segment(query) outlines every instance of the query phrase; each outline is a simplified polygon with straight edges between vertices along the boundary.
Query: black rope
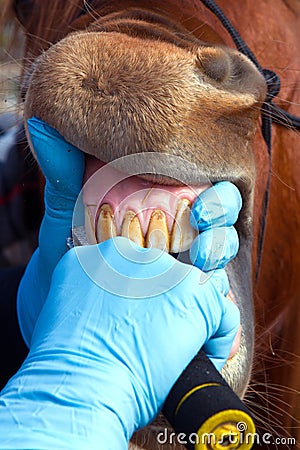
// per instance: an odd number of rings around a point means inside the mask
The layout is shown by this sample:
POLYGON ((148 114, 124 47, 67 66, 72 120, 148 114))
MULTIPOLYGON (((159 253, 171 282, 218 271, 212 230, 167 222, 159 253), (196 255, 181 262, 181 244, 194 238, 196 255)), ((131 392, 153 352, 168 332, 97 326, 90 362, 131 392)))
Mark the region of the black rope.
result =
MULTIPOLYGON (((272 99, 277 96, 280 90, 280 79, 278 75, 271 70, 262 68, 251 49, 247 45, 221 9, 213 0, 200 0, 221 22, 230 35, 238 50, 250 59, 264 77, 267 85, 267 94, 265 102, 270 104, 271 108, 265 108, 264 104, 262 115, 265 115, 265 109, 268 116, 271 120, 280 125, 300 130, 300 118, 288 112, 274 104, 273 105, 272 99)), ((268 140, 271 135, 270 130, 263 130, 263 134, 269 149, 271 142, 268 140)), ((267 127, 269 123, 265 123, 262 128, 267 127)))
POLYGON ((201 0, 204 5, 219 19, 224 27, 229 33, 238 50, 246 56, 259 68, 260 66, 253 53, 247 45, 243 40, 240 35, 234 27, 218 5, 214 1, 208 0, 201 0))
POLYGON ((262 68, 251 50, 244 41, 220 8, 213 0, 200 0, 221 22, 230 35, 238 50, 252 61, 263 76, 266 82, 267 88, 267 94, 264 102, 262 106, 262 134, 267 146, 269 158, 269 169, 266 189, 264 195, 262 215, 263 221, 262 221, 258 238, 258 252, 255 279, 257 283, 265 239, 267 214, 269 203, 272 166, 272 124, 273 122, 279 125, 298 130, 300 130, 300 118, 290 113, 279 107, 272 102, 273 98, 277 96, 280 90, 280 78, 276 73, 268 69, 262 68))

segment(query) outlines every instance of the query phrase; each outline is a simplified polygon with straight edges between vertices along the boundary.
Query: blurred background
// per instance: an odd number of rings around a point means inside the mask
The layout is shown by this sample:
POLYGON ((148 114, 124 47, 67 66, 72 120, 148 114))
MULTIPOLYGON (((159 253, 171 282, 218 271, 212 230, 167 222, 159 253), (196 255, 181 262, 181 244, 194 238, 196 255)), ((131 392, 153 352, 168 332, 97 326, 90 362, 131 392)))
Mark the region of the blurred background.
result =
MULTIPOLYGON (((22 42, 23 40, 20 32, 16 37, 14 30, 13 23, 4 22, 1 26, 0 31, 0 114, 10 111, 15 111, 18 104, 17 98, 18 86, 18 81, 21 68, 22 42), (17 42, 17 45, 11 46, 12 42, 17 42)), ((4 0, 0 0, 0 16, 4 6, 4 0)))
MULTIPOLYGON (((24 266, 27 262, 37 244, 37 235, 42 213, 42 184, 41 177, 36 163, 30 152, 25 134, 22 117, 22 102, 19 96, 20 80, 22 61, 23 38, 21 32, 16 33, 13 23, 5 22, 0 27, 0 268, 7 267, 24 266)), ((0 0, 0 15, 3 10, 4 0, 0 0)))

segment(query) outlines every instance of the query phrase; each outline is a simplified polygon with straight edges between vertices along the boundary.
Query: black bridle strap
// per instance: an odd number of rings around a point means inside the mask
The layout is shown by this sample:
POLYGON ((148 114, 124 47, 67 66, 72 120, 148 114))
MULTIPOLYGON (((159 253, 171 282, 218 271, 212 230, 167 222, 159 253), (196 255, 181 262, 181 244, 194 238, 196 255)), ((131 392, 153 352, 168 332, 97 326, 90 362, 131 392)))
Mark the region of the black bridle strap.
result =
MULTIPOLYGON (((300 118, 288 112, 274 104, 273 105, 272 99, 277 96, 280 90, 280 78, 276 73, 268 69, 265 69, 261 67, 254 54, 241 37, 219 6, 212 0, 200 0, 221 22, 230 35, 234 43, 239 51, 250 59, 264 77, 266 82, 268 91, 265 101, 272 106, 270 113, 268 110, 267 115, 277 124, 300 130, 300 118)), ((266 133, 266 139, 268 138, 268 133, 266 133)), ((266 142, 269 148, 269 142, 266 142)))
POLYGON ((259 71, 264 76, 267 87, 267 95, 262 107, 262 134, 268 148, 269 162, 269 169, 266 189, 264 195, 261 226, 258 238, 258 248, 255 278, 257 284, 265 238, 266 228, 267 214, 269 203, 272 168, 272 122, 293 129, 300 130, 300 118, 286 111, 273 103, 272 99, 277 96, 280 90, 280 78, 275 72, 261 67, 253 53, 218 5, 212 0, 200 0, 221 22, 230 35, 238 50, 252 61, 259 71))

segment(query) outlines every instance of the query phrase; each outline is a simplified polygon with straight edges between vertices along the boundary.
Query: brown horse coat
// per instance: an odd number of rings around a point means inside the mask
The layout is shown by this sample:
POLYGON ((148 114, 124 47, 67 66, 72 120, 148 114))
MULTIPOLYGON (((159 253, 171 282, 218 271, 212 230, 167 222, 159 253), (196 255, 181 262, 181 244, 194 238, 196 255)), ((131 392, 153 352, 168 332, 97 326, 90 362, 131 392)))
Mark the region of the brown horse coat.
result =
MULTIPOLYGON (((275 125, 273 131, 272 168, 260 130, 256 132, 254 148, 257 174, 256 178, 253 220, 254 233, 253 260, 255 269, 258 253, 257 239, 262 221, 266 221, 265 241, 257 281, 254 285, 256 341, 253 375, 248 397, 249 404, 260 401, 267 412, 260 413, 262 421, 269 421, 270 425, 265 426, 270 430, 276 430, 279 435, 290 434, 300 440, 299 424, 300 416, 299 394, 300 386, 300 366, 299 357, 300 335, 299 319, 300 303, 300 181, 299 134, 293 130, 275 125), (271 173, 270 198, 267 214, 262 218, 264 194, 270 169, 271 173)), ((265 0, 260 2, 231 0, 218 0, 219 5, 253 51, 262 66, 274 70, 281 78, 281 91, 275 102, 290 112, 299 115, 300 93, 300 2, 296 0, 265 0)), ((97 17, 101 8, 101 16, 126 6, 141 6, 161 10, 172 19, 189 30, 191 39, 195 37, 213 44, 222 42, 234 49, 231 38, 216 18, 199 2, 191 0, 147 1, 94 1, 90 14, 82 15, 76 20, 83 1, 62 2, 58 0, 47 2, 35 0, 33 9, 28 2, 28 10, 17 7, 17 14, 25 26, 27 34, 24 66, 29 66, 36 55, 75 29, 82 29, 91 21, 91 17, 97 17)))

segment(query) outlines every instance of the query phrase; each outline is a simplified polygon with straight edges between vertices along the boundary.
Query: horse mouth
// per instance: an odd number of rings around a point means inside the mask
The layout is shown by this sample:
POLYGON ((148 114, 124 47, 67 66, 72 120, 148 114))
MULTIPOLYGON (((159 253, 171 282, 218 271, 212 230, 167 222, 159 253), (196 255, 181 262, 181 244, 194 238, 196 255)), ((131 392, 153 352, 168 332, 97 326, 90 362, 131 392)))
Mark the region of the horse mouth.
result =
POLYGON ((86 239, 89 244, 100 243, 112 237, 119 236, 127 237, 141 247, 149 248, 154 247, 173 254, 188 251, 197 234, 196 227, 191 225, 191 206, 198 195, 210 186, 209 182, 191 186, 183 184, 175 179, 171 185, 171 179, 167 179, 169 184, 156 183, 157 175, 153 176, 142 174, 132 176, 125 174, 96 158, 86 155, 85 181, 83 191, 83 195, 86 239))

